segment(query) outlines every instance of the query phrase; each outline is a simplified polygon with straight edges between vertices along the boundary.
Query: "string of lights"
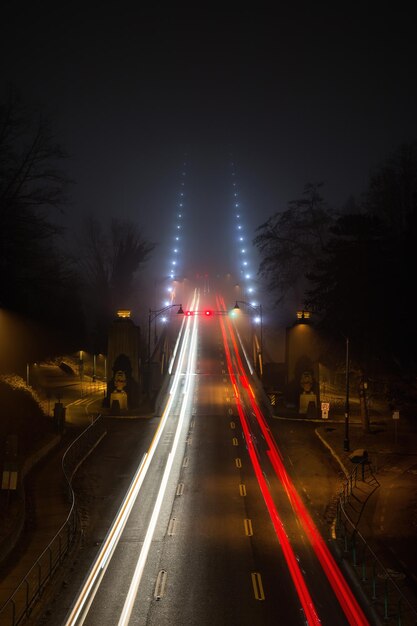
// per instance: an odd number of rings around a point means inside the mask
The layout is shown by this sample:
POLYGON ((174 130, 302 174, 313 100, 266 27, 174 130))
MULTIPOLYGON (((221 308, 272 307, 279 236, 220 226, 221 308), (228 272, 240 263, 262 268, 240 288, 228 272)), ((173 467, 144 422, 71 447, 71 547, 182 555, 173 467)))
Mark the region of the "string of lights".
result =
POLYGON ((236 167, 234 161, 231 161, 232 190, 233 220, 233 244, 236 251, 236 264, 237 288, 240 288, 242 297, 253 297, 256 292, 256 282, 254 276, 254 271, 252 266, 251 251, 251 243, 247 235, 247 228, 243 216, 243 209, 237 182, 236 167))
POLYGON ((187 162, 185 158, 182 164, 179 187, 175 201, 175 213, 173 233, 170 238, 168 262, 168 272, 166 277, 168 280, 168 297, 163 303, 164 307, 173 303, 177 297, 176 290, 179 281, 184 273, 182 253, 184 249, 184 214, 186 190, 186 174, 187 162))

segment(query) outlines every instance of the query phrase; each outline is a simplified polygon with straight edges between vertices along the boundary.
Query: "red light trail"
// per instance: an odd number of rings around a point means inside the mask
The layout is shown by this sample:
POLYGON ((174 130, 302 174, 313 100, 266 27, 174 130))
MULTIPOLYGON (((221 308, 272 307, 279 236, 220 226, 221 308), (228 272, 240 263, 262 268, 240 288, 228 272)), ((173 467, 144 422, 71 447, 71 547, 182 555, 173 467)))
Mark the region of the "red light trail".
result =
MULTIPOLYGON (((263 434, 268 445, 267 455, 276 474, 284 487, 294 511, 297 515, 336 596, 348 621, 351 626, 370 626, 368 621, 324 541, 317 529, 302 500, 296 490, 283 464, 279 450, 256 401, 255 395, 251 388, 241 359, 233 327, 231 321, 227 319, 228 330, 238 368, 240 372, 237 377, 233 371, 233 366, 224 323, 221 319, 221 328, 229 373, 235 392, 236 403, 249 453, 259 485, 276 532, 284 553, 293 580, 309 624, 316 624, 321 623, 319 619, 297 561, 276 509, 263 474, 253 445, 247 420, 243 410, 236 383, 238 377, 243 388, 248 390, 249 402, 263 434)), ((223 307, 225 302, 219 302, 223 307)))

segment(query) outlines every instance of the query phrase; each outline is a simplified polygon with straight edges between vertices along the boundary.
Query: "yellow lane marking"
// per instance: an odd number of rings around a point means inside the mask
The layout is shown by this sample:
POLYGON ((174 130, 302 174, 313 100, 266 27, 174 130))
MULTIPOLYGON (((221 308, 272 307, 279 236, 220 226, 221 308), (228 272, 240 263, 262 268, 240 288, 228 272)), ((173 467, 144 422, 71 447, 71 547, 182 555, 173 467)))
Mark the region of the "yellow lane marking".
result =
POLYGON ((253 530, 252 523, 250 519, 244 519, 244 523, 245 533, 247 536, 253 536, 253 530))
POLYGON ((239 491, 241 496, 246 496, 246 489, 245 484, 240 484, 239 487, 239 491))
POLYGON ((260 600, 265 600, 265 597, 262 583, 262 579, 260 573, 256 572, 252 572, 251 574, 252 582, 255 598, 255 599, 260 600))
POLYGON ((229 423, 231 424, 230 425, 231 429, 235 429, 236 425, 234 421, 233 421, 229 423))
POLYGON ((237 468, 241 468, 242 466, 241 460, 240 458, 236 458, 235 460, 236 466, 237 468))
POLYGON ((233 440, 233 445, 236 446, 240 445, 239 444, 238 439, 235 437, 233 437, 232 442, 233 440))

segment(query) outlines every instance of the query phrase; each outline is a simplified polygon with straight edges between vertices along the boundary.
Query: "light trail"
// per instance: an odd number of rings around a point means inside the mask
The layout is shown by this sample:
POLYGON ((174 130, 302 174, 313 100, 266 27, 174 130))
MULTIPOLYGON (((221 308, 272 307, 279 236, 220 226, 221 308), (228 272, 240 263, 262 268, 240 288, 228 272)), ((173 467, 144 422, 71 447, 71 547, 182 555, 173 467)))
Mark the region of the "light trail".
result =
MULTIPOLYGON (((240 400, 239 396, 236 389, 235 399, 238 412, 246 440, 251 461, 265 502, 276 533, 281 546, 296 590, 302 606, 309 626, 319 626, 321 623, 306 584, 296 557, 285 531, 283 524, 277 511, 266 481, 251 439, 249 428, 240 400)), ((221 318, 220 322, 229 374, 232 381, 235 377, 233 371, 232 361, 227 339, 225 325, 221 318)))
MULTIPOLYGON (((129 623, 146 562, 163 501, 168 481, 177 450, 189 400, 191 394, 193 389, 191 385, 192 377, 192 371, 195 367, 197 336, 198 329, 197 318, 193 318, 193 331, 189 349, 190 357, 187 364, 186 383, 182 399, 180 414, 172 447, 167 460, 158 494, 147 530, 144 542, 140 552, 119 621, 117 626, 127 626, 129 623)), ((188 319, 187 327, 192 322, 188 319)))
MULTIPOLYGON (((159 424, 153 437, 147 452, 137 470, 120 508, 99 552, 65 621, 63 626, 81 626, 85 620, 103 577, 116 548, 133 507, 135 503, 168 420, 182 374, 182 368, 186 353, 186 349, 190 332, 190 322, 185 324, 184 336, 173 381, 166 405, 159 424)), ((196 339, 194 337, 193 344, 195 352, 196 339)))
POLYGON ((351 626, 365 626, 370 625, 360 606, 313 521, 289 476, 282 461, 281 455, 264 417, 258 405, 254 394, 248 382, 236 341, 230 319, 227 320, 229 333, 240 372, 241 380, 245 381, 242 387, 250 389, 249 397, 250 403, 269 448, 267 454, 269 458, 277 476, 283 485, 293 508, 301 522, 304 530, 310 542, 348 621, 351 626))

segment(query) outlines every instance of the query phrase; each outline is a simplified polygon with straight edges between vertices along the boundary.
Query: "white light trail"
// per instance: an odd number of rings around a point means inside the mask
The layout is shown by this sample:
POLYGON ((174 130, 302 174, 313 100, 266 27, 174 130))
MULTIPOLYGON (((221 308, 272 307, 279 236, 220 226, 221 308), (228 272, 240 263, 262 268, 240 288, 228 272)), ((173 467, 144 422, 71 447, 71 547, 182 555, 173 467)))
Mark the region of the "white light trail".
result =
POLYGON ((193 319, 193 330, 189 350, 190 357, 187 364, 186 381, 183 393, 180 414, 172 447, 168 457, 160 487, 141 551, 136 566, 118 624, 118 626, 128 626, 146 562, 158 519, 175 456, 178 446, 186 413, 186 411, 193 388, 191 384, 193 380, 192 373, 195 368, 196 349, 197 341, 197 317, 188 318, 188 327, 193 319))
MULTIPOLYGON (((187 322, 185 330, 183 343, 181 347, 178 365, 174 377, 174 381, 160 422, 147 452, 144 456, 114 521, 84 583, 82 588, 63 626, 81 626, 84 622, 109 563, 137 498, 168 419, 182 373, 190 329, 191 319, 187 318, 187 322)), ((195 363, 196 343, 196 324, 195 322, 190 343, 189 360, 187 367, 187 379, 191 379, 190 362, 195 363)), ((183 422, 186 407, 189 397, 188 391, 183 397, 179 422, 183 422)), ((168 457, 167 467, 173 465, 168 457)), ((186 388, 190 388, 186 379, 186 388)), ((181 432, 178 424, 177 433, 181 432)), ((163 485, 165 478, 165 472, 162 482, 163 485)))

